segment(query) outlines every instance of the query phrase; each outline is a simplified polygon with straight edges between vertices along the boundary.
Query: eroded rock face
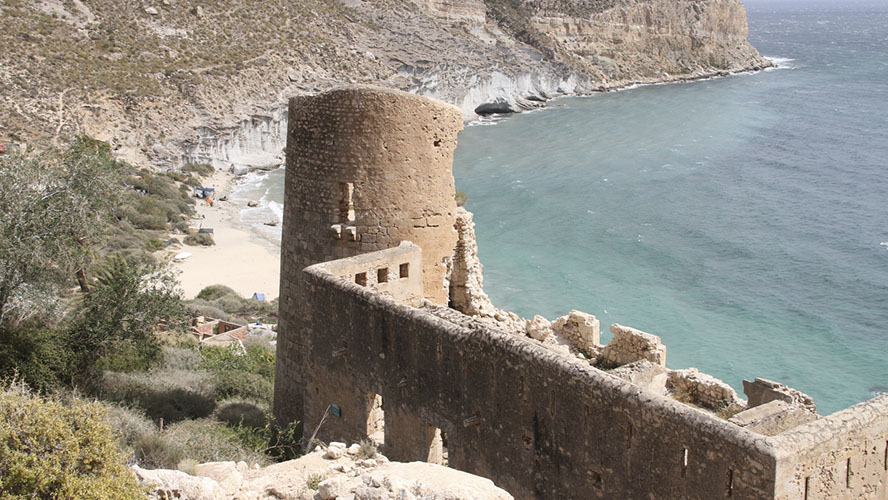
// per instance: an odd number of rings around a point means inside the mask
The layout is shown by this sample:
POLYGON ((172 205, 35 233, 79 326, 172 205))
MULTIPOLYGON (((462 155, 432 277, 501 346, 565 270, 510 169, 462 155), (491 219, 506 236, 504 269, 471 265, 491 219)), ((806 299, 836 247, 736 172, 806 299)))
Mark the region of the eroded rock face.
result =
POLYGON ((428 0, 380 3, 342 0, 348 10, 318 9, 306 16, 306 6, 299 2, 268 2, 252 5, 249 14, 225 23, 219 7, 204 5, 188 8, 96 0, 87 8, 83 2, 23 2, 13 19, 25 29, 49 21, 53 36, 30 38, 24 46, 15 29, 4 39, 13 47, 0 55, 0 79, 9 98, 0 103, 0 143, 19 137, 27 143, 82 133, 110 142, 118 155, 141 166, 177 167, 186 162, 204 162, 238 171, 250 165, 279 165, 286 129, 286 98, 351 83, 378 84, 445 100, 459 107, 465 119, 475 119, 478 112, 503 112, 533 109, 549 98, 619 87, 635 82, 671 81, 763 67, 768 64, 746 40, 746 15, 740 0, 645 0, 510 2, 503 0, 428 0), (139 30, 131 46, 108 52, 97 32, 105 25, 117 25, 123 20, 137 23, 139 30), (100 64, 88 66, 63 54, 71 39, 102 55, 100 64), (127 50, 139 50, 126 85, 117 86, 120 59, 127 50), (241 45, 243 34, 260 30, 286 37, 289 42, 282 45, 276 35, 241 45), (512 10, 514 24, 487 13, 505 7, 512 10), (92 71, 98 84, 71 85, 92 71), (227 48, 204 42, 217 38, 232 41, 227 48), (158 60, 167 71, 157 74, 158 60), (299 19, 298 29, 290 22, 299 19))
POLYGON ((454 226, 458 235, 457 243, 453 252, 451 272, 449 278, 449 286, 450 306, 463 313, 472 316, 483 316, 492 317, 498 312, 483 289, 483 280, 482 267, 478 254, 478 249, 474 229, 473 214, 461 207, 457 207, 455 214, 455 222, 454 226))
POLYGON ((679 76, 693 77, 719 70, 729 72, 769 65, 747 41, 748 29, 745 8, 739 0, 696 1, 688 0, 610 1, 595 1, 579 5, 569 5, 557 0, 550 0, 537 4, 525 3, 531 16, 531 25, 558 41, 568 52, 584 59, 591 67, 600 72, 604 80, 641 80, 679 76))

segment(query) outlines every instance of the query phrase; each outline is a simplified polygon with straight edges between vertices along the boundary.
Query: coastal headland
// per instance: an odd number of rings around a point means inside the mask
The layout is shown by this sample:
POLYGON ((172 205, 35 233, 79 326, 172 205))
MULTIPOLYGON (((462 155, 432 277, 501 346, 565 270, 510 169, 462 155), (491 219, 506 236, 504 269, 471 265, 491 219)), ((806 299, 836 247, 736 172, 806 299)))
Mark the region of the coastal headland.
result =
POLYGON ((0 77, 7 99, 0 103, 0 143, 18 143, 40 148, 83 133, 110 143, 119 157, 139 166, 174 169, 189 161, 210 163, 219 168, 265 165, 281 156, 286 98, 351 83, 375 84, 438 98, 458 106, 467 120, 481 113, 518 111, 542 106, 549 98, 619 88, 635 83, 679 81, 763 68, 770 64, 749 44, 745 10, 740 0, 706 1, 626 0, 553 3, 486 1, 395 3, 308 0, 234 4, 226 7, 179 2, 153 2, 142 5, 99 0, 91 2, 10 2, 0 8, 6 50, 0 56, 0 77))

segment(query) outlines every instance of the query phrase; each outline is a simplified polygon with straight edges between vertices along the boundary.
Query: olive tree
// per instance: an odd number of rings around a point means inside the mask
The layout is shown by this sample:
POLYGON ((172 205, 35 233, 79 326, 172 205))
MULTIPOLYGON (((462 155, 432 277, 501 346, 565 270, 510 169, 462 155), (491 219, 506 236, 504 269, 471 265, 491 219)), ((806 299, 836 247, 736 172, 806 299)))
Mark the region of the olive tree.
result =
POLYGON ((85 271, 92 258, 92 249, 105 233, 121 191, 118 163, 113 159, 107 144, 84 137, 75 138, 69 149, 61 154, 46 154, 30 157, 16 155, 0 157, 0 324, 20 321, 46 308, 55 302, 61 290, 74 282, 74 276, 84 290, 89 286, 85 271))
POLYGON ((69 350, 72 356, 72 382, 94 375, 93 369, 102 367, 99 362, 103 360, 107 368, 119 370, 146 369, 159 358, 160 344, 155 332, 158 327, 180 332, 184 326, 185 313, 175 275, 168 268, 156 263, 144 263, 113 255, 103 262, 95 272, 96 280, 89 294, 84 295, 74 314, 70 327, 69 340, 69 350))

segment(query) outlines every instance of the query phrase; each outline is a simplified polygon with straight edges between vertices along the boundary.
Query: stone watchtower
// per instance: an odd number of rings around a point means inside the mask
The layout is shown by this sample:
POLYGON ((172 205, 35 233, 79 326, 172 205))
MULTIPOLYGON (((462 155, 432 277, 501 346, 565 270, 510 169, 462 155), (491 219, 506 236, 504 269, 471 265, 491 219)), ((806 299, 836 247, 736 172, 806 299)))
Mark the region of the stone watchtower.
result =
MULTIPOLYGON (((275 413, 286 422, 302 418, 303 390, 310 349, 309 320, 302 310, 304 288, 301 272, 306 266, 397 246, 406 239, 422 247, 422 283, 425 297, 437 304, 447 304, 446 270, 458 236, 454 229, 456 204, 451 162, 463 121, 459 109, 442 102, 398 91, 368 86, 347 86, 312 96, 296 97, 290 100, 286 160, 285 214, 283 222, 279 351, 277 371, 279 383, 275 389, 275 413)), ((366 285, 400 276, 372 275, 362 277, 366 285)), ((403 274, 421 271, 402 267, 391 271, 403 274)))

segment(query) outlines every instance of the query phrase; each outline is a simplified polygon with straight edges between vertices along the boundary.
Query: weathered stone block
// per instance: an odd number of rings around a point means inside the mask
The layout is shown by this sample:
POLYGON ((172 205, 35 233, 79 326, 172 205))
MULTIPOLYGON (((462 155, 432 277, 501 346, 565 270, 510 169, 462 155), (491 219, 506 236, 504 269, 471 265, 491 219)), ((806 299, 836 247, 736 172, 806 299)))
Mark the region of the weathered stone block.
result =
POLYGON ((527 335, 536 340, 543 341, 547 339, 552 333, 551 323, 543 317, 537 314, 532 320, 526 320, 526 329, 527 335))
POLYGON ((817 419, 817 416, 803 407, 793 405, 781 400, 774 400, 738 413, 728 420, 739 426, 764 435, 773 436, 800 425, 817 419))
POLYGON ((775 400, 780 400, 790 404, 803 407, 816 415, 817 411, 813 398, 797 390, 780 383, 761 378, 757 378, 753 381, 743 380, 743 387, 749 403, 749 407, 755 407, 769 402, 775 400))
POLYGON ((552 323, 552 329, 557 333, 565 337, 577 349, 584 352, 590 352, 596 345, 600 344, 600 323, 594 315, 575 310, 572 310, 569 314, 558 318, 552 323))
POLYGON ((602 351, 601 358, 608 363, 619 365, 627 364, 641 359, 645 359, 655 364, 666 367, 666 346, 661 343, 660 338, 636 329, 616 324, 612 324, 610 329, 614 336, 612 340, 602 351))
POLYGON ((709 409, 734 413, 747 407, 746 401, 740 399, 736 391, 724 382, 710 375, 699 372, 695 367, 681 370, 669 370, 666 384, 666 388, 672 391, 673 397, 682 402, 695 404, 709 409))

